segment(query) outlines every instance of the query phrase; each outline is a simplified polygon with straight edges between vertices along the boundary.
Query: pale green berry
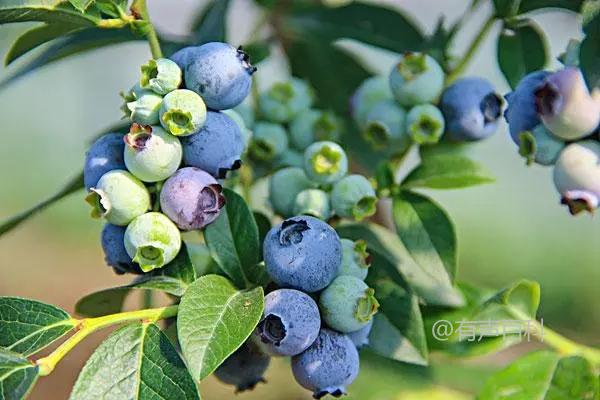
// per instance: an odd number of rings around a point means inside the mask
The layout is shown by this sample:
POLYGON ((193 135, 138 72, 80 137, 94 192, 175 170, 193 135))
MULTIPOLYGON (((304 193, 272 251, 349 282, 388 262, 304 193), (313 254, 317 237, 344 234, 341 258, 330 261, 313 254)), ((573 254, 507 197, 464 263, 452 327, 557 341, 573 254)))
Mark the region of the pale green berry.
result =
POLYGON ((289 149, 274 161, 273 165, 275 168, 294 167, 303 168, 304 162, 304 158, 302 153, 293 149, 289 149))
POLYGON ((350 112, 354 120, 360 129, 363 129, 366 122, 367 116, 376 103, 386 100, 392 100, 394 99, 389 86, 388 79, 381 76, 373 76, 363 81, 353 94, 350 100, 350 112))
POLYGON ((182 157, 182 147, 178 138, 168 133, 159 126, 141 126, 133 123, 129 134, 125 136, 126 144, 124 154, 124 158, 127 169, 139 179, 145 182, 156 182, 164 180, 171 176, 178 168, 181 163, 182 157))
POLYGON ((294 205, 297 194, 306 189, 313 188, 315 186, 306 176, 304 172, 301 168, 293 167, 289 167, 278 170, 271 176, 269 184, 269 200, 274 212, 284 217, 289 217, 294 215, 294 205))
POLYGON ((308 178, 313 181, 320 184, 325 184, 334 183, 346 175, 348 168, 348 160, 345 152, 337 143, 326 141, 314 143, 305 150, 304 159, 304 166, 305 172, 308 178))
POLYGON ((250 142, 252 138, 253 134, 252 130, 248 128, 248 126, 244 118, 237 110, 239 106, 234 109, 225 110, 221 111, 223 113, 227 115, 237 124, 240 129, 242 133, 244 144, 244 148, 247 149, 250 142))
POLYGON ((294 204, 294 215, 309 215, 326 221, 331 215, 329 197, 327 193, 318 189, 307 189, 300 192, 296 197, 294 204))
POLYGON ((130 173, 124 170, 113 170, 102 175, 95 187, 91 188, 86 200, 92 207, 92 217, 97 218, 103 217, 108 222, 114 225, 125 226, 135 218, 144 213, 150 208, 150 196, 148 191, 142 182, 130 173))
POLYGON ((342 217, 351 218, 355 219, 359 221, 373 215, 376 211, 377 199, 375 191, 368 179, 361 175, 350 175, 343 178, 334 185, 331 195, 331 200, 333 209, 336 214, 342 217))
POLYGON ((342 249, 342 264, 338 273, 338 276, 347 275, 353 276, 364 281, 366 279, 371 262, 371 256, 367 251, 367 246, 364 240, 353 241, 348 239, 341 239, 342 249))
POLYGON ((338 140, 341 134, 342 126, 340 119, 333 112, 309 109, 301 112, 291 122, 289 131, 290 135, 290 140, 294 147, 299 150, 303 150, 315 141, 329 140, 334 141, 338 140))
POLYGON ((434 144, 439 141, 444 132, 445 126, 445 121, 442 113, 438 108, 430 104, 422 104, 412 108, 407 115, 406 120, 406 130, 415 143, 420 144, 434 144))
POLYGON ((376 149, 380 150, 384 149, 397 152, 402 152, 411 145, 411 138, 407 135, 405 124, 406 113, 394 100, 383 100, 373 106, 371 110, 368 114, 363 135, 366 141, 376 149))
POLYGON ((313 92, 309 85, 303 80, 295 78, 291 78, 288 82, 278 82, 272 85, 270 89, 261 95, 259 103, 261 115, 268 120, 274 122, 282 123, 291 121, 297 114, 303 110, 310 108, 313 102, 313 92))
POLYGON ((392 69, 389 76, 389 81, 391 90, 394 96, 399 103, 404 106, 411 106, 433 102, 438 98, 442 91, 444 84, 444 74, 443 70, 436 60, 428 55, 421 53, 406 53, 392 69))
POLYGON ((122 108, 127 118, 134 122, 145 125, 151 125, 159 123, 159 111, 163 100, 161 96, 150 90, 145 90, 136 85, 126 94, 121 94, 125 101, 125 103, 122 108))
POLYGON ((263 161, 272 161, 284 154, 284 153, 288 148, 288 138, 285 129, 279 124, 264 122, 257 122, 254 127, 252 142, 249 149, 249 153, 253 159, 263 161))
POLYGON ((182 74, 181 70, 175 62, 168 59, 161 58, 159 59, 153 59, 141 67, 141 72, 140 87, 144 89, 149 89, 160 95, 164 95, 178 88, 182 81, 182 74))
POLYGON ((322 318, 329 327, 343 333, 348 333, 356 331, 367 325, 379 308, 379 304, 374 295, 374 290, 370 288, 360 279, 354 276, 344 275, 336 277, 331 284, 323 290, 320 297, 319 304, 322 318))
POLYGON ((206 120, 206 107, 201 97, 196 93, 190 90, 184 89, 178 89, 172 91, 165 96, 159 111, 160 123, 168 132, 176 136, 186 136, 196 133, 204 124, 206 120))
POLYGON ((160 268, 172 261, 180 251, 181 245, 181 237, 180 232, 174 223, 167 217, 163 214, 156 212, 149 212, 134 219, 128 226, 125 232, 124 243, 127 252, 134 262, 136 262, 145 273, 155 269, 160 268))

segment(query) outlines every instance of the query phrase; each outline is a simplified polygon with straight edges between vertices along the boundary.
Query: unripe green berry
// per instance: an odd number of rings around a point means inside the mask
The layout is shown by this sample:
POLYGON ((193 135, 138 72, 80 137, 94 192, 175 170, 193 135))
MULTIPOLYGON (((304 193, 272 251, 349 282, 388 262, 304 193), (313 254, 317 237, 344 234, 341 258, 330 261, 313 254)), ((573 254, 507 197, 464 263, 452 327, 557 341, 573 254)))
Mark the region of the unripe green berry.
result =
POLYGON ((422 104, 412 108, 407 115, 406 122, 406 130, 415 143, 420 144, 434 144, 439 141, 444 132, 445 126, 445 121, 442 113, 438 108, 430 104, 422 104))
POLYGON ((270 121, 275 122, 282 123, 291 121, 298 113, 309 108, 313 101, 313 95, 312 90, 306 82, 300 79, 292 78, 286 82, 278 82, 272 85, 270 89, 261 95, 259 103, 262 116, 270 121))
POLYGON ((141 67, 141 72, 140 87, 144 89, 149 89, 160 95, 164 95, 178 88, 182 81, 182 73, 177 64, 173 61, 168 59, 161 58, 159 59, 153 59, 141 67))
POLYGON ((334 141, 338 140, 341 134, 342 124, 339 118, 331 112, 309 109, 301 112, 294 118, 290 125, 289 133, 291 142, 294 147, 299 150, 303 150, 315 141, 329 140, 334 141))
POLYGON ((124 239, 125 247, 127 252, 134 262, 138 263, 143 272, 147 272, 162 267, 172 261, 177 255, 181 247, 181 237, 180 232, 173 222, 163 214, 156 212, 149 212, 134 219, 128 226, 126 230, 124 239))
POLYGON ((309 189, 315 186, 306 176, 304 172, 301 168, 293 167, 289 167, 278 170, 271 176, 269 184, 269 200, 274 212, 284 217, 294 216, 294 207, 296 196, 305 189, 309 189))
POLYGON ((368 179, 361 175, 350 175, 343 178, 334 185, 331 195, 331 200, 333 209, 336 214, 342 217, 351 218, 355 219, 359 221, 375 214, 377 201, 376 193, 368 179))
POLYGON ((441 67, 436 60, 428 55, 421 53, 406 53, 392 69, 389 76, 389 81, 391 90, 397 101, 404 106, 412 106, 420 104, 433 102, 438 98, 442 91, 444 83, 444 73, 441 67))
POLYGON ((252 138, 253 134, 252 130, 248 128, 248 126, 244 118, 240 113, 236 111, 239 106, 234 109, 225 110, 221 111, 223 113, 229 116, 239 127, 243 137, 244 143, 244 148, 247 149, 249 145, 252 138))
POLYGON ((184 89, 178 89, 170 92, 164 98, 159 112, 161 125, 170 133, 176 136, 186 136, 196 133, 204 124, 206 120, 206 107, 201 97, 196 93, 190 90, 184 89))
POLYGON ((256 123, 254 128, 252 142, 249 149, 250 156, 256 160, 263 161, 272 161, 284 154, 284 153, 288 148, 288 138, 285 130, 281 125, 272 123, 262 122, 256 123))
POLYGON ((331 215, 329 196, 326 192, 318 189, 306 189, 299 193, 296 197, 294 205, 294 215, 309 215, 326 221, 331 215))
POLYGON ((159 111, 163 100, 161 96, 150 90, 145 90, 134 86, 127 95, 123 96, 126 102, 122 108, 126 117, 130 119, 133 122, 145 125, 151 125, 159 123, 159 111))
POLYGON ((364 281, 366 279, 371 262, 371 256, 367 251, 367 246, 364 240, 353 241, 348 239, 341 239, 342 247, 342 264, 338 273, 338 276, 347 275, 353 276, 364 281))
POLYGON ((374 148, 380 150, 384 149, 395 152, 403 152, 411 143, 411 138, 407 135, 405 123, 406 113, 394 100, 384 100, 374 105, 370 112, 368 113, 363 134, 366 141, 374 148))
POLYGON ((308 178, 313 181, 320 184, 325 184, 334 183, 346 175, 348 168, 348 161, 345 151, 336 143, 327 141, 315 142, 305 150, 304 157, 304 166, 305 172, 308 178))

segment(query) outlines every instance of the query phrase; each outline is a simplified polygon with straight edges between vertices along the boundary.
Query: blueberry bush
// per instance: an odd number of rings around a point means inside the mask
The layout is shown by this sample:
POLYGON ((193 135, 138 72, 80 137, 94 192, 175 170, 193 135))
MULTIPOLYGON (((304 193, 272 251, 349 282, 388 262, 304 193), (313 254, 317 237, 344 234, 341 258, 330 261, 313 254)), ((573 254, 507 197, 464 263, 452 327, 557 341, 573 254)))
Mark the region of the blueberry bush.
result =
POLYGON ((25 399, 38 378, 50 375, 81 341, 101 328, 116 327, 90 357, 71 390, 71 399, 200 399, 198 383, 211 374, 237 391, 250 390, 262 381, 271 357, 290 357, 294 379, 317 398, 353 393, 351 384, 361 372, 359 352, 400 363, 428 366, 430 352, 458 358, 494 353, 522 341, 522 327, 507 336, 497 331, 477 331, 480 340, 470 341, 455 332, 460 321, 524 321, 549 349, 530 352, 488 378, 477 399, 599 399, 600 351, 563 337, 536 319, 541 292, 538 283, 524 279, 496 292, 457 280, 457 237, 450 215, 420 189, 456 189, 494 182, 492 175, 463 152, 470 143, 488 138, 506 120, 512 140, 527 162, 552 167, 558 196, 573 214, 598 208, 600 196, 600 62, 600 4, 593 0, 492 0, 493 10, 462 54, 455 54, 453 44, 465 21, 485 0, 473 0, 462 18, 450 26, 441 20, 431 34, 424 33, 398 10, 353 1, 255 0, 262 13, 251 42, 228 44, 224 29, 229 0, 213 0, 202 10, 190 37, 173 39, 155 30, 143 0, 7 0, 0 3, 0 23, 39 22, 16 40, 6 55, 6 64, 28 57, 0 88, 59 59, 126 41, 147 40, 153 58, 140 65, 138 80, 121 93, 124 118, 109 131, 100 133, 85 155, 82 172, 51 198, 1 223, 0 234, 4 234, 44 208, 74 193, 89 203, 92 217, 104 222, 100 242, 108 265, 118 274, 132 274, 132 283, 85 295, 75 306, 78 318, 50 304, 18 297, 0 297, 0 399, 25 399), (545 7, 580 13, 585 39, 571 41, 561 58, 563 67, 555 71, 544 70, 549 58, 545 34, 528 16, 545 7), (484 78, 462 75, 484 39, 498 23, 497 62, 513 91, 504 97, 484 78), (261 92, 253 74, 274 48, 282 48, 292 75, 261 92), (349 39, 394 53, 394 66, 384 74, 357 51, 336 44, 339 39, 349 39), (455 333, 442 341, 431 334, 439 320, 453 321, 455 333), (140 293, 145 302, 139 310, 123 311, 124 299, 140 293), (154 293, 167 293, 170 304, 156 308, 154 293), (418 164, 407 171, 408 155, 417 154, 418 164), (48 354, 37 355, 59 339, 62 343, 48 354), (269 207, 257 207, 261 187, 269 207))

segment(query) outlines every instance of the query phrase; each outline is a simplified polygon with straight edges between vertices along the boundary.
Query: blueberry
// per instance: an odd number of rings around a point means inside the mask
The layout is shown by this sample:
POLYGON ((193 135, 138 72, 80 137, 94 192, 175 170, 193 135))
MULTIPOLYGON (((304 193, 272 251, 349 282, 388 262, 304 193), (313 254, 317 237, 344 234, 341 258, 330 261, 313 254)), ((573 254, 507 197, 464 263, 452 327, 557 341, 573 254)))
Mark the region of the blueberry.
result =
POLYGON ((293 149, 288 149, 279 157, 274 161, 273 166, 277 168, 294 167, 303 168, 304 164, 304 158, 303 154, 293 149))
POLYGON ((179 231, 173 222, 163 214, 156 212, 149 212, 134 219, 127 227, 124 238, 124 242, 127 253, 140 267, 142 271, 147 272, 162 267, 172 261, 178 255, 181 245, 181 236, 179 231))
POLYGON ((331 215, 329 195, 325 191, 317 189, 306 189, 297 194, 294 204, 294 214, 299 215, 309 215, 326 221, 331 215))
POLYGON ((348 161, 345 151, 336 143, 328 141, 323 141, 319 142, 315 142, 306 149, 304 155, 304 166, 305 172, 308 178, 317 183, 322 184, 334 183, 346 175, 348 168, 348 161))
POLYGON ((335 397, 339 397, 345 393, 347 385, 351 384, 357 377, 359 370, 359 357, 356 347, 346 335, 327 329, 321 329, 315 342, 304 352, 292 358, 292 371, 297 382, 306 389, 313 391, 314 398, 318 399, 329 394, 335 397))
POLYGON ((278 289, 265 296, 265 306, 263 316, 257 327, 255 334, 261 343, 261 347, 266 353, 277 356, 294 356, 306 350, 315 340, 319 333, 321 323, 318 306, 312 298, 305 293, 292 289, 278 289))
POLYGON ((520 142, 519 135, 523 132, 532 130, 541 123, 536 108, 536 102, 534 94, 535 90, 542 84, 550 73, 545 71, 535 71, 525 76, 519 83, 514 91, 505 96, 508 105, 504 113, 504 116, 509 126, 510 135, 513 141, 518 145, 520 142))
POLYGON ((364 128, 367 120, 367 116, 376 103, 387 100, 393 100, 393 96, 390 89, 388 79, 382 76, 376 76, 365 79, 355 91, 350 100, 350 112, 355 122, 360 129, 364 128))
POLYGON ((238 169, 241 165, 241 155, 244 150, 244 141, 243 136, 238 126, 231 118, 221 112, 208 111, 205 124, 199 131, 194 134, 180 138, 183 148, 183 160, 185 165, 199 168, 209 173, 219 179, 225 178, 228 171, 238 169))
POLYGON ((336 214, 342 217, 351 218, 355 219, 359 221, 375 214, 376 210, 377 200, 376 193, 368 179, 361 175, 350 175, 343 178, 334 184, 331 196, 332 207, 336 214))
POLYGON ((311 109, 300 112, 291 122, 289 131, 290 135, 290 140, 293 146, 299 150, 303 150, 315 141, 329 140, 334 141, 338 140, 340 136, 342 128, 341 120, 333 113, 329 111, 323 111, 311 109))
POLYGON ((530 131, 524 131, 520 133, 519 140, 519 153, 526 158, 528 164, 534 162, 541 165, 553 165, 558 158, 560 153, 566 145, 563 141, 556 137, 541 123, 530 131))
POLYGON ((141 78, 139 83, 141 88, 151 90, 160 95, 164 95, 178 88, 182 81, 182 72, 176 63, 168 59, 161 58, 159 59, 153 59, 141 67, 141 78))
POLYGON ((600 122, 600 100, 591 96, 580 70, 574 67, 568 67, 548 76, 542 85, 535 90, 536 109, 542 121, 555 136, 567 140, 578 140, 592 133, 598 126, 600 122))
POLYGON ((182 157, 182 147, 178 138, 169 134, 159 126, 141 126, 134 123, 131 128, 130 133, 125 136, 125 141, 127 145, 124 152, 124 159, 128 170, 139 179, 145 182, 156 182, 161 181, 167 178, 175 172, 181 163, 182 157))
MULTIPOLYGON (((216 42, 210 42, 203 45, 194 50, 188 50, 189 54, 184 71, 185 83, 187 88, 196 92, 202 97, 207 107, 213 110, 221 110, 233 108, 238 105, 248 96, 252 81, 251 75, 257 69, 250 64, 248 54, 226 43, 216 42)), ((184 60, 184 56, 177 56, 178 62, 184 60)))
POLYGON ((406 121, 408 133, 416 144, 434 144, 439 141, 444 132, 445 126, 444 118, 440 110, 436 107, 430 104, 423 104, 412 108, 407 115, 406 121))
POLYGON ((270 179, 269 188, 269 198, 271 206, 276 213, 284 217, 288 217, 293 215, 294 205, 297 194, 306 189, 314 187, 312 183, 306 176, 302 169, 295 167, 289 167, 276 171, 270 179))
POLYGON ((92 207, 92 217, 97 218, 104 217, 107 222, 115 225, 124 226, 130 223, 133 219, 147 211, 150 207, 150 196, 148 191, 142 182, 130 173, 123 170, 113 170, 102 175, 95 187, 91 188, 86 200, 92 207))
POLYGON ((264 242, 263 253, 267 271, 273 281, 279 286, 293 288, 310 293, 320 290, 329 285, 338 272, 341 265, 342 250, 340 240, 336 232, 326 223, 311 216, 297 216, 286 220, 269 231, 264 242))
POLYGON ((392 69, 389 75, 389 82, 392 93, 398 102, 403 106, 409 107, 425 103, 430 103, 435 102, 443 89, 444 81, 444 73, 437 61, 428 55, 421 53, 406 53, 392 69))
POLYGON ((111 266, 117 274, 132 273, 138 274, 142 272, 137 264, 133 263, 131 257, 127 254, 124 243, 125 227, 109 224, 105 224, 101 236, 101 243, 107 265, 111 266))
POLYGON ((179 89, 168 93, 164 98, 160 110, 160 124, 170 133, 176 136, 184 136, 192 134, 198 131, 204 124, 206 120, 206 107, 201 97, 196 93, 190 90, 184 89, 179 89))
POLYGON ((133 122, 145 125, 154 125, 159 123, 159 112, 163 99, 161 96, 150 90, 141 89, 138 84, 132 88, 128 94, 123 95, 125 102, 122 108, 125 114, 125 117, 130 119, 133 122))
POLYGON ((249 149, 249 153, 255 160, 264 161, 272 161, 276 158, 281 156, 288 148, 288 138, 285 130, 281 125, 267 122, 257 122, 254 127, 252 140, 249 149))
POLYGON ((341 239, 342 249, 342 262, 341 267, 338 273, 338 276, 347 275, 353 276, 364 281, 366 279, 371 262, 371 257, 367 250, 366 242, 363 240, 359 240, 355 242, 348 239, 341 239))
POLYGON ((211 175, 197 168, 187 167, 179 170, 164 182, 160 195, 161 210, 182 230, 193 230, 200 229, 213 222, 219 215, 221 210, 225 203, 225 198, 221 195, 222 187, 211 175))
POLYGON ((243 120, 245 126, 250 129, 254 126, 255 122, 255 117, 256 119, 254 108, 247 102, 243 102, 234 108, 233 111, 240 115, 243 120))
POLYGON ((568 206, 572 214, 576 214, 581 211, 586 210, 591 212, 598 207, 600 196, 600 143, 589 140, 570 144, 562 151, 554 167, 554 182, 556 187, 562 198, 562 202, 568 206))
POLYGON ((375 104, 367 115, 363 136, 368 143, 376 149, 387 149, 397 152, 401 152, 407 149, 411 143, 411 138, 406 134, 405 123, 406 113, 394 100, 384 100, 375 104))
POLYGON ((379 304, 374 295, 374 290, 370 288, 360 279, 354 276, 346 275, 336 277, 331 284, 322 292, 319 300, 319 304, 324 322, 331 328, 344 333, 357 331, 367 325, 377 311, 379 304))
POLYGON ((441 97, 440 107, 445 119, 447 136, 454 141, 474 141, 484 139, 490 136, 497 130, 498 120, 501 114, 503 101, 494 91, 494 87, 485 79, 471 77, 458 80, 444 90, 441 97))
POLYGON ((306 82, 296 78, 292 78, 286 82, 278 82, 273 84, 271 88, 260 96, 259 104, 261 113, 263 117, 272 122, 283 123, 291 121, 294 117, 302 111, 309 109, 313 102, 313 94, 312 90, 306 82))
POLYGON ((358 350, 359 349, 369 344, 369 335, 372 329, 374 319, 371 319, 368 324, 359 330, 354 332, 348 333, 347 335, 351 340, 358 350))
POLYGON ((84 185, 87 190, 96 186, 100 177, 111 170, 120 169, 126 169, 123 157, 125 145, 123 139, 123 134, 117 133, 109 133, 97 139, 86 153, 84 167, 84 185))
POLYGON ((226 384, 234 385, 236 388, 236 393, 254 389, 257 384, 265 381, 263 376, 269 365, 270 357, 262 352, 252 341, 247 341, 237 350, 231 355, 215 370, 214 374, 217 379, 226 384))

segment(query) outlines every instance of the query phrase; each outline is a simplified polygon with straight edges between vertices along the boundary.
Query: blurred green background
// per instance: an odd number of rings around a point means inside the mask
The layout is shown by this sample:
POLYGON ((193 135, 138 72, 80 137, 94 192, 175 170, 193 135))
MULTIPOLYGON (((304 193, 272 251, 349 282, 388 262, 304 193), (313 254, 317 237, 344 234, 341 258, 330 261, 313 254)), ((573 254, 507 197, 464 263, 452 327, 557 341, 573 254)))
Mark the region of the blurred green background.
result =
MULTIPOLYGON (((456 224, 459 240, 460 266, 459 279, 498 288, 519 277, 540 281, 542 288, 541 316, 545 324, 574 339, 592 345, 600 345, 600 224, 597 217, 586 215, 571 217, 561 205, 552 185, 551 170, 537 166, 526 168, 509 137, 503 123, 494 137, 469 149, 471 156, 484 164, 498 180, 495 184, 457 191, 430 191, 431 195, 446 208, 456 224)), ((138 74, 139 65, 151 57, 147 45, 141 42, 114 46, 57 62, 21 79, 0 91, 0 219, 26 208, 54 191, 80 170, 85 150, 94 135, 119 120, 121 100, 118 92, 131 86, 138 74)), ((96 289, 127 282, 127 278, 115 276, 104 264, 99 244, 100 222, 91 219, 82 193, 77 193, 0 239, 0 294, 30 297, 58 305, 70 311, 78 298, 96 289)), ((482 364, 501 365, 511 358, 511 351, 490 359, 469 361, 456 368, 453 364, 428 370, 398 365, 370 356, 366 357, 359 381, 353 387, 352 398, 403 399, 470 398, 459 393, 442 394, 429 392, 412 397, 403 390, 417 388, 428 391, 430 383, 449 384, 459 390, 474 390, 482 384, 480 376, 488 370, 482 364)), ((100 334, 69 355, 52 376, 40 380, 30 399, 65 399, 85 359, 104 335, 100 334)), ((470 0, 390 0, 383 2, 403 10, 429 32, 442 14, 449 22, 459 18, 470 0)), ((204 1, 178 0, 176 6, 168 0, 149 0, 150 11, 159 30, 176 35, 185 34, 204 1)), ((563 51, 569 39, 581 37, 581 23, 574 14, 550 11, 532 16, 547 33, 553 59, 563 51)), ((241 395, 241 399, 302 399, 311 397, 294 383, 288 368, 277 368, 286 361, 277 361, 267 376, 271 384, 260 386, 254 393, 241 395)), ((250 0, 235 0, 228 16, 228 39, 234 45, 243 42, 250 32, 258 13, 250 0)), ((500 94, 509 90, 495 62, 496 40, 488 39, 467 70, 467 74, 485 77, 495 84, 500 94)), ((262 87, 288 74, 285 60, 276 55, 259 65, 258 79, 262 87)), ((490 11, 485 5, 468 21, 456 44, 456 53, 460 54, 468 40, 490 11)), ((27 27, 20 25, 0 25, 0 52, 3 56, 13 39, 27 27)), ((232 398, 234 392, 210 379, 203 385, 205 398, 232 398)), ((10 75, 15 67, 0 69, 0 80, 10 75)), ((384 66, 390 57, 383 57, 381 62, 384 66)), ((23 65, 28 60, 19 60, 15 65, 23 65)))

